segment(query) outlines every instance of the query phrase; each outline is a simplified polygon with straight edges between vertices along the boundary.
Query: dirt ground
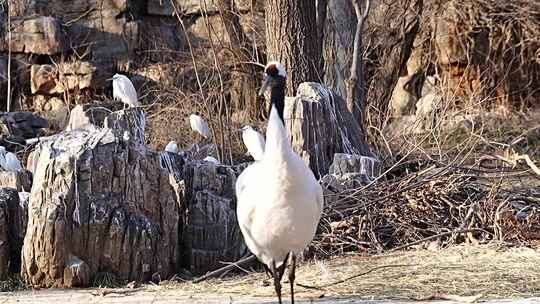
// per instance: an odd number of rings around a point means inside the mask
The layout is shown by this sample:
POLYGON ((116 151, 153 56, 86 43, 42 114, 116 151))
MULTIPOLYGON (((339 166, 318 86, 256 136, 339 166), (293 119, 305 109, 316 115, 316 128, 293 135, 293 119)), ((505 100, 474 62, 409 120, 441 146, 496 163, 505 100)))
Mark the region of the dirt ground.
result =
MULTIPOLYGON (((432 303, 470 303, 477 302, 494 304, 499 303, 525 304, 540 303, 540 250, 520 247, 512 248, 493 244, 481 246, 458 246, 442 250, 432 248, 390 253, 378 256, 351 255, 327 260, 303 263, 298 270, 296 291, 298 303, 315 303, 334 304, 355 303, 368 304, 401 303, 432 303)), ((265 273, 250 273, 222 279, 215 279, 197 284, 165 281, 158 285, 146 285, 130 289, 31 290, 0 294, 0 304, 17 303, 126 303, 132 304, 153 303, 171 304, 176 303, 275 303, 273 286, 267 282, 265 273)), ((284 298, 288 300, 289 284, 284 284, 284 298)))

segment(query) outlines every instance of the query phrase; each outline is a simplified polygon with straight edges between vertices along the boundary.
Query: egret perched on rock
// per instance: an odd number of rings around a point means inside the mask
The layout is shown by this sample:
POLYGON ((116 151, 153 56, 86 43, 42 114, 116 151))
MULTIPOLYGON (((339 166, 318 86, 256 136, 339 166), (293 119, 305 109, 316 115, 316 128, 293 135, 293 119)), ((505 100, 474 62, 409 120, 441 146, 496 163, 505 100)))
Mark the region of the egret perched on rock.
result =
POLYGON ((164 150, 164 151, 175 154, 178 154, 179 150, 178 146, 176 141, 170 141, 166 146, 164 150))
POLYGON ((6 168, 8 171, 17 172, 23 171, 23 169, 20 162, 15 154, 10 152, 7 152, 5 157, 6 159, 6 168))
POLYGON ((0 168, 3 170, 7 170, 6 167, 6 150, 4 146, 0 146, 0 168))
POLYGON ((116 100, 121 100, 124 104, 124 109, 127 104, 130 107, 139 107, 140 105, 138 100, 137 93, 131 81, 127 76, 120 74, 116 74, 112 77, 113 85, 113 98, 116 100))
POLYGON ((195 113, 190 115, 189 119, 191 128, 194 131, 198 133, 206 139, 212 138, 211 137, 211 132, 206 121, 200 116, 198 112, 195 113))
POLYGON ((214 163, 214 164, 219 165, 220 163, 217 159, 211 156, 208 156, 204 158, 203 161, 214 163))
POLYGON ((242 129, 242 139, 244 144, 248 150, 248 152, 256 161, 261 160, 264 154, 265 139, 261 134, 250 126, 244 126, 242 129))
POLYGON ((274 279, 274 284, 278 299, 281 304, 281 279, 287 265, 291 292, 291 300, 294 304, 294 288, 296 257, 313 239, 321 216, 323 205, 323 194, 322 189, 309 168, 300 157, 292 150, 283 121, 284 95, 286 73, 282 65, 276 62, 271 62, 265 67, 266 77, 261 94, 267 88, 271 88, 271 107, 266 135, 266 142, 263 158, 247 167, 239 176, 236 186, 238 222, 248 248, 268 268, 274 279))

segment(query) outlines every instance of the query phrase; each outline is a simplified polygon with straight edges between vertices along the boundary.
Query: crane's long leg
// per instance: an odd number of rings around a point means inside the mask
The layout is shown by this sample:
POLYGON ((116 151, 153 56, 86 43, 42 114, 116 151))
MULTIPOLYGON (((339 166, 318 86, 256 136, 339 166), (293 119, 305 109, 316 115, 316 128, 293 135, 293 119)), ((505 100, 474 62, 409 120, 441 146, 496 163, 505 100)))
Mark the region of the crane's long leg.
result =
POLYGON ((276 269, 275 261, 272 261, 270 264, 270 270, 274 279, 274 285, 276 293, 278 297, 278 303, 281 304, 282 304, 281 295, 281 285, 279 276, 278 269, 276 269))
POLYGON ((296 261, 296 257, 294 253, 292 251, 290 254, 290 263, 288 267, 288 277, 290 285, 291 297, 291 304, 294 304, 294 287, 295 275, 296 261))

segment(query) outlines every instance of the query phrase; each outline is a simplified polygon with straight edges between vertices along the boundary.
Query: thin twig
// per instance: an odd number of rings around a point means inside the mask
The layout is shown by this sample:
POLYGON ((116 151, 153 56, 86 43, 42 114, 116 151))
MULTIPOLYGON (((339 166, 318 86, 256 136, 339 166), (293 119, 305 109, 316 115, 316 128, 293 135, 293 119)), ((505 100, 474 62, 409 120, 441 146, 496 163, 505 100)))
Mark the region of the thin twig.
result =
POLYGON ((384 265, 372 268, 364 272, 359 273, 340 280, 327 284, 316 286, 307 285, 299 283, 296 283, 296 285, 305 288, 310 289, 323 290, 324 288, 340 284, 364 275, 368 274, 377 270, 388 268, 405 267, 412 267, 417 265, 409 264, 398 264, 396 265, 384 265))
POLYGON ((455 234, 467 233, 472 232, 488 232, 484 229, 480 228, 471 228, 469 229, 461 229, 442 233, 430 236, 423 239, 419 240, 403 245, 392 248, 392 249, 388 251, 391 252, 399 250, 422 243, 448 235, 455 234))
POLYGON ((256 260, 256 258, 253 254, 248 257, 240 260, 236 262, 223 267, 208 273, 200 277, 196 278, 192 280, 192 283, 199 283, 206 280, 210 278, 216 277, 220 275, 225 272, 229 271, 235 268, 239 268, 243 265, 252 262, 256 260))

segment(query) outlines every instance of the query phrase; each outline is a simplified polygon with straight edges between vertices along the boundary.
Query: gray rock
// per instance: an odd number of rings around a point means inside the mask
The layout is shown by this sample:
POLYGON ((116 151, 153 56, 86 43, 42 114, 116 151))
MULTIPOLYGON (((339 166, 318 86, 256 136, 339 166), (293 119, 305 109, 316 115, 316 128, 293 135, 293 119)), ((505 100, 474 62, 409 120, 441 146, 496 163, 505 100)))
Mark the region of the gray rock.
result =
POLYGON ((190 162, 185 167, 185 203, 183 237, 187 255, 183 258, 184 264, 193 274, 202 274, 206 272, 223 266, 222 262, 234 262, 249 253, 242 236, 236 217, 236 198, 234 193, 236 178, 235 170, 227 166, 215 165, 209 162, 190 162))
MULTIPOLYGON (((62 31, 60 20, 52 17, 41 16, 39 17, 16 19, 12 20, 12 30, 10 47, 12 52, 31 53, 35 54, 52 55, 62 53, 66 48, 66 40, 62 31)), ((4 44, 0 49, 7 52, 9 42, 6 35, 4 44)))
POLYGON ((302 83, 298 88, 296 98, 286 98, 284 114, 287 130, 291 140, 293 149, 304 159, 317 177, 322 177, 327 173, 335 153, 343 153, 363 155, 371 155, 370 149, 364 139, 362 132, 352 115, 346 108, 344 100, 322 85, 315 83, 302 83))
POLYGON ((20 270, 21 256, 21 250, 23 243, 24 234, 26 226, 26 215, 25 205, 20 203, 19 196, 16 190, 11 188, 0 187, 0 279, 3 279, 9 273, 15 273, 20 270))
POLYGON ((161 168, 159 154, 137 145, 127 145, 110 129, 102 129, 92 132, 81 130, 66 132, 53 140, 40 143, 36 149, 37 161, 29 209, 29 222, 23 250, 22 277, 33 286, 54 287, 88 286, 99 272, 108 272, 123 280, 148 281, 154 273, 165 279, 177 270, 180 246, 178 236, 180 217, 177 197, 167 172, 161 168))

